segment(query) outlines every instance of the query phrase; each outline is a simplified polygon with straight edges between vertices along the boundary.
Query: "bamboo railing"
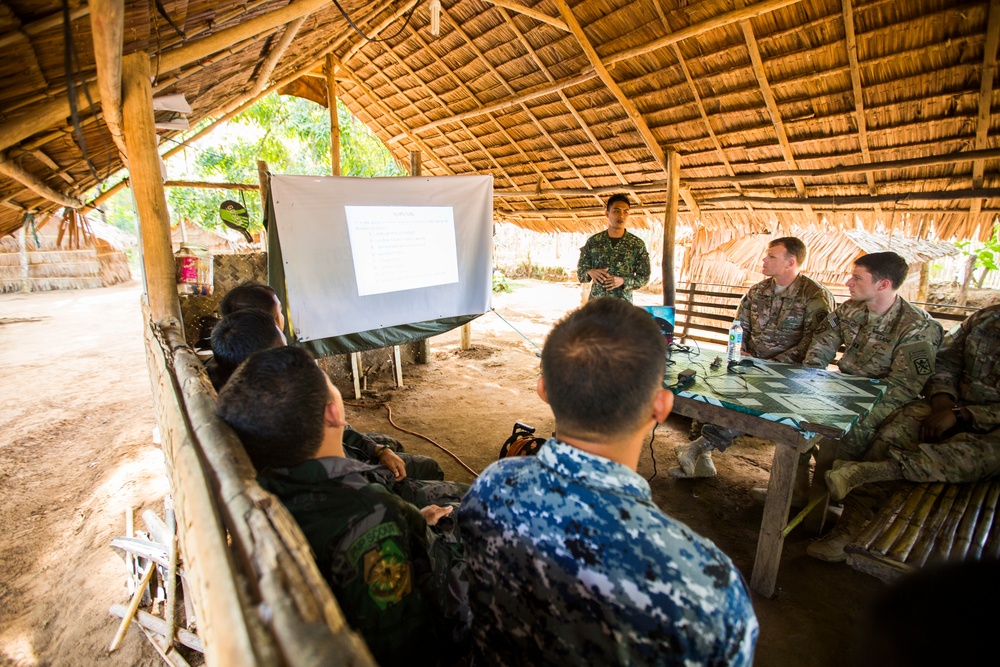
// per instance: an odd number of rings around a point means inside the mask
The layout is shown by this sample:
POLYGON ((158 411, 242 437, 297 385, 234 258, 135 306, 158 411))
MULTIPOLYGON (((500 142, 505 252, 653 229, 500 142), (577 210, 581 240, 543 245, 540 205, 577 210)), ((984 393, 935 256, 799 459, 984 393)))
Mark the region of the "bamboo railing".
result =
POLYGON ((216 416, 215 394, 199 359, 185 343, 180 323, 171 317, 156 325, 145 310, 146 353, 165 457, 173 491, 178 535, 207 664, 312 666, 329 665, 375 665, 362 639, 347 626, 330 590, 316 566, 308 543, 284 505, 257 484, 253 467, 236 435, 216 416))

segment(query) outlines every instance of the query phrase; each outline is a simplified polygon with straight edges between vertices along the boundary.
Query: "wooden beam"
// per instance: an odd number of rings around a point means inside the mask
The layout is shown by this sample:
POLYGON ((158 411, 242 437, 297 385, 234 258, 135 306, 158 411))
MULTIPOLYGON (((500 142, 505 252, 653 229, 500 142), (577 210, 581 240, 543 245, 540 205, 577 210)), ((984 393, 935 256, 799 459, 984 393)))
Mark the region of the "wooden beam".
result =
MULTIPOLYGON (((997 49, 1000 42, 1000 0, 991 0, 988 15, 988 21, 980 85, 980 90, 976 128, 975 148, 979 150, 987 148, 988 142, 988 133, 991 123, 991 106, 993 94, 993 81, 996 73, 997 61, 997 49)), ((984 163, 976 160, 973 164, 972 188, 983 187, 984 163)), ((972 203, 970 213, 980 213, 982 204, 981 200, 977 200, 972 203)))
POLYGON ((160 323, 170 317, 180 320, 181 316, 175 280, 175 270, 171 244, 169 215, 161 175, 150 84, 150 63, 147 53, 140 51, 124 56, 122 64, 123 98, 123 126, 130 163, 129 168, 136 208, 139 215, 146 296, 153 322, 160 323))
POLYGON ((214 189, 244 191, 258 191, 260 187, 259 184, 249 183, 219 182, 196 181, 174 180, 169 180, 164 182, 164 187, 172 187, 202 189, 214 189))
POLYGON ((615 97, 635 126, 644 142, 661 168, 666 170, 667 166, 664 152, 637 108, 634 104, 624 93, 615 81, 587 37, 565 0, 553 0, 577 41, 600 78, 615 97))
POLYGON ((71 185, 75 183, 73 178, 43 151, 39 149, 35 149, 27 152, 44 164, 65 181, 66 183, 71 185))
MULTIPOLYGON (((780 146, 782 154, 787 164, 794 169, 798 168, 785 130, 783 121, 765 72, 756 39, 749 20, 744 20, 739 23, 745 39, 754 72, 780 146)), ((793 182, 800 198, 806 198, 806 192, 803 181, 797 177, 793 177, 793 182)), ((813 217, 820 223, 819 219, 806 202, 802 207, 807 216, 813 217)), ((743 0, 737 0, 741 5, 743 0)))
MULTIPOLYGON (((10 31, 0 37, 0 50, 21 41, 30 41, 30 38, 63 24, 63 12, 59 10, 45 17, 10 31)), ((84 5, 70 10, 70 21, 72 22, 89 14, 91 10, 90 6, 84 5)))
POLYGON ((340 134, 339 117, 337 102, 339 97, 338 85, 336 79, 337 66, 336 59, 332 54, 327 54, 326 59, 326 76, 328 109, 331 125, 331 174, 335 176, 341 176, 340 134))
POLYGON ((308 16, 302 16, 289 23, 286 27, 279 43, 272 48, 261 68, 258 74, 254 85, 249 94, 252 96, 257 96, 264 90, 270 77, 277 65, 308 16))
MULTIPOLYGON (((858 55, 853 16, 852 0, 842 0, 842 6, 845 30, 845 37, 854 101, 856 123, 858 130, 858 140, 861 151, 863 163, 870 163, 871 159, 867 136, 867 126, 858 55)), ((870 194, 877 194, 873 171, 866 171, 865 175, 870 194)))
POLYGON ((104 122, 123 158, 123 162, 127 165, 127 156, 122 130, 121 93, 121 64, 124 41, 124 0, 90 0, 89 4, 92 10, 90 14, 92 41, 97 76, 98 90, 104 122))
MULTIPOLYGON (((396 9, 392 14, 385 18, 370 31, 370 37, 374 37, 386 28, 394 23, 400 17, 416 5, 419 0, 411 0, 396 9)), ((340 59, 341 63, 346 63, 358 53, 365 46, 369 43, 367 39, 359 39, 340 59)), ((419 35, 415 29, 413 35, 419 35)), ((391 48, 384 51, 392 52, 391 48)))
POLYGON ((678 213, 678 201, 680 174, 680 157, 676 150, 668 149, 666 153, 668 164, 668 173, 669 183, 666 194, 666 206, 664 218, 662 261, 662 282, 663 306, 675 306, 676 299, 675 270, 674 263, 676 244, 676 233, 678 213))
POLYGON ((488 3, 532 18, 538 21, 545 23, 565 32, 571 32, 570 28, 565 22, 536 10, 527 7, 511 0, 484 0, 488 3))
POLYGON ((13 161, 4 153, 0 153, 0 173, 12 178, 42 197, 59 205, 75 209, 81 209, 84 205, 82 201, 57 191, 49 186, 32 174, 13 161))
POLYGON ((605 65, 611 66, 621 61, 637 57, 669 46, 684 40, 693 38, 710 31, 759 16, 800 2, 803 0, 764 0, 746 7, 742 7, 733 11, 713 17, 702 22, 677 31, 667 36, 637 47, 631 48, 609 56, 605 58, 605 65))
MULTIPOLYGON (((749 201, 760 204, 802 204, 807 202, 819 205, 840 205, 912 201, 929 201, 968 200, 978 198, 1000 198, 1000 188, 979 188, 967 190, 898 193, 869 196, 828 196, 804 198, 798 197, 770 197, 732 196, 714 197, 701 200, 701 205, 712 205, 726 203, 749 201)), ((964 211, 942 211, 942 213, 964 213, 964 211)))

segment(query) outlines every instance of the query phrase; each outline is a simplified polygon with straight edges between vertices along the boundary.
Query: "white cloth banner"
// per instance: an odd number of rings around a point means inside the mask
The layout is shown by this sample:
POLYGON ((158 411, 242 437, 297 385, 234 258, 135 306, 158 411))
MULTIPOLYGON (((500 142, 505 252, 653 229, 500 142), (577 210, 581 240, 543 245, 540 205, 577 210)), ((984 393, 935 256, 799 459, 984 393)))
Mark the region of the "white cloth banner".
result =
POLYGON ((485 313, 491 307, 492 279, 492 176, 464 176, 383 178, 320 177, 272 175, 271 190, 277 233, 283 260, 291 324, 299 341, 311 340, 448 317, 485 313))

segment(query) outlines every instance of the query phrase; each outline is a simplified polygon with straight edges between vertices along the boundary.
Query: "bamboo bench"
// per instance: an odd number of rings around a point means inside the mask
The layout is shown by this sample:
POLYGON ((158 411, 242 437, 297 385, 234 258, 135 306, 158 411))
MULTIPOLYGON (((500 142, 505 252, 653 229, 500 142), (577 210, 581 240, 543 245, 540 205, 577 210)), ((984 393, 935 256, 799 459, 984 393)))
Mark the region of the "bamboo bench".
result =
POLYGON ((849 566, 888 582, 930 564, 943 562, 1000 558, 1000 521, 997 517, 997 507, 1000 496, 1000 480, 989 480, 971 484, 922 483, 902 483, 891 499, 867 525, 855 542, 845 548, 849 566))

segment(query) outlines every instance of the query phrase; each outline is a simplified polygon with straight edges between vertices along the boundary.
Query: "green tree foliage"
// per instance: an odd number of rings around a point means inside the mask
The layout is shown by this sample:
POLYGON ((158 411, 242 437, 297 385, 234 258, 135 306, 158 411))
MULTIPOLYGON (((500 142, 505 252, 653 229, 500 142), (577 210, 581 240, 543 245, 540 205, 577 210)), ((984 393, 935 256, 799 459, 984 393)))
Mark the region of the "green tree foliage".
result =
MULTIPOLYGON (((270 95, 167 162, 171 180, 209 181, 241 183, 258 183, 257 160, 265 160, 273 173, 309 175, 330 175, 330 117, 326 108, 299 97, 270 95)), ((364 177, 401 176, 407 174, 377 136, 347 110, 342 103, 338 103, 338 117, 340 128, 342 175, 364 177)), ((224 200, 231 199, 245 204, 251 218, 251 229, 260 229, 262 218, 258 193, 246 192, 172 187, 166 190, 172 225, 183 219, 186 223, 212 229, 220 227, 219 206, 224 200)), ((108 221, 128 231, 135 232, 136 224, 130 192, 126 190, 108 201, 105 207, 108 221)))
POLYGON ((972 268, 981 268, 982 270, 976 282, 977 286, 982 287, 985 278, 989 271, 1000 270, 1000 225, 996 225, 992 235, 985 243, 981 244, 970 241, 961 241, 954 243, 972 262, 972 268))

